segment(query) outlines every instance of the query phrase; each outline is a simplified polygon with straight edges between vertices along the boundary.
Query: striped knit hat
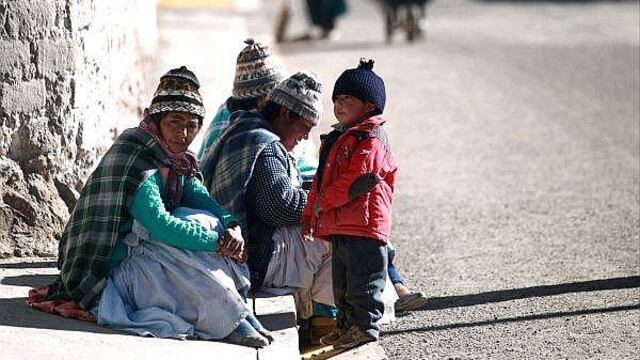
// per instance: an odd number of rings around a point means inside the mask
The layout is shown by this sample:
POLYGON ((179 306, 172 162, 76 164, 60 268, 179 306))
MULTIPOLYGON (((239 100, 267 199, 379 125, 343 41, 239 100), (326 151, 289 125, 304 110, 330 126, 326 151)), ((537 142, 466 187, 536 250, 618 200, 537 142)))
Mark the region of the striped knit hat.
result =
POLYGON ((271 51, 268 46, 256 42, 252 39, 244 40, 247 45, 239 54, 237 58, 236 69, 236 74, 232 94, 234 98, 239 100, 260 97, 268 94, 284 77, 283 71, 270 60, 271 51))
POLYGON ((168 112, 179 112, 188 113, 199 117, 203 120, 205 113, 202 98, 198 91, 200 84, 194 73, 186 68, 185 66, 171 70, 162 76, 149 108, 149 113, 152 115, 168 112))
POLYGON ((296 73, 279 84, 269 93, 267 100, 283 106, 310 121, 316 126, 319 122, 321 117, 322 105, 321 84, 318 78, 314 73, 301 71, 296 73))

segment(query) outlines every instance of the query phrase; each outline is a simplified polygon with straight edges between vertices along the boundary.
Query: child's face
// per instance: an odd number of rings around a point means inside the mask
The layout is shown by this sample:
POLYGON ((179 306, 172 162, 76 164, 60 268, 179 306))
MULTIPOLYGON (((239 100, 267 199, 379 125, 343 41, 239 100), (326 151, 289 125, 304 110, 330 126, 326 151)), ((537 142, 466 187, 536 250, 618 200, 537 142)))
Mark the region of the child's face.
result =
POLYGON ((355 97, 348 95, 338 95, 334 102, 334 114, 340 123, 347 126, 352 125, 364 119, 375 110, 375 106, 369 102, 365 102, 355 97))

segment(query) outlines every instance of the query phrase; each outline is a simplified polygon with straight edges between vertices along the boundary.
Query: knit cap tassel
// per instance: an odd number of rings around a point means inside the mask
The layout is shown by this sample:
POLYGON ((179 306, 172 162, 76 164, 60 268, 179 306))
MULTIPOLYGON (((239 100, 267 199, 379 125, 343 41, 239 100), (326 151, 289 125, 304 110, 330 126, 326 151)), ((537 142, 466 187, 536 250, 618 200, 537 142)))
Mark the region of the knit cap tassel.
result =
POLYGON ((358 69, 370 70, 371 71, 372 70, 374 65, 374 61, 373 59, 369 59, 361 58, 359 62, 358 69))

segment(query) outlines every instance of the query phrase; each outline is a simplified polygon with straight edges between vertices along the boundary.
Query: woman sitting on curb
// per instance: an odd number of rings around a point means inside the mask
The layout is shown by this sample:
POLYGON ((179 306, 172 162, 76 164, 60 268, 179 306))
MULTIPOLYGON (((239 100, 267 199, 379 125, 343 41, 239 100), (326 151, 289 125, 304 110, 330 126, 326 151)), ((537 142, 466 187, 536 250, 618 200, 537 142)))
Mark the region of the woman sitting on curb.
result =
POLYGON ((199 83, 195 75, 183 66, 162 76, 150 107, 145 111, 144 118, 138 127, 125 130, 104 156, 87 182, 64 231, 59 246, 59 265, 61 272, 57 280, 49 287, 31 290, 27 304, 45 311, 96 322, 102 326, 139 335, 167 338, 194 338, 206 340, 219 340, 247 346, 260 347, 268 345, 272 338, 251 313, 242 297, 249 287, 246 266, 243 262, 244 242, 235 219, 211 197, 200 181, 196 156, 187 149, 201 127, 205 111, 198 91, 199 83))

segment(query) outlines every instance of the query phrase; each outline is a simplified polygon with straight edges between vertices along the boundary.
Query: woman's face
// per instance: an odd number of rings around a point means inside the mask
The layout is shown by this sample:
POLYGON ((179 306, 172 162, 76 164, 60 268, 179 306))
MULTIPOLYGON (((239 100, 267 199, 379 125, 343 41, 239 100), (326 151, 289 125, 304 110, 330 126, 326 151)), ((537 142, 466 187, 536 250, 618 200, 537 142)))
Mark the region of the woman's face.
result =
POLYGON ((200 129, 200 120, 192 115, 187 113, 169 112, 162 117, 159 127, 162 136, 168 145, 170 151, 177 154, 186 151, 200 129))

